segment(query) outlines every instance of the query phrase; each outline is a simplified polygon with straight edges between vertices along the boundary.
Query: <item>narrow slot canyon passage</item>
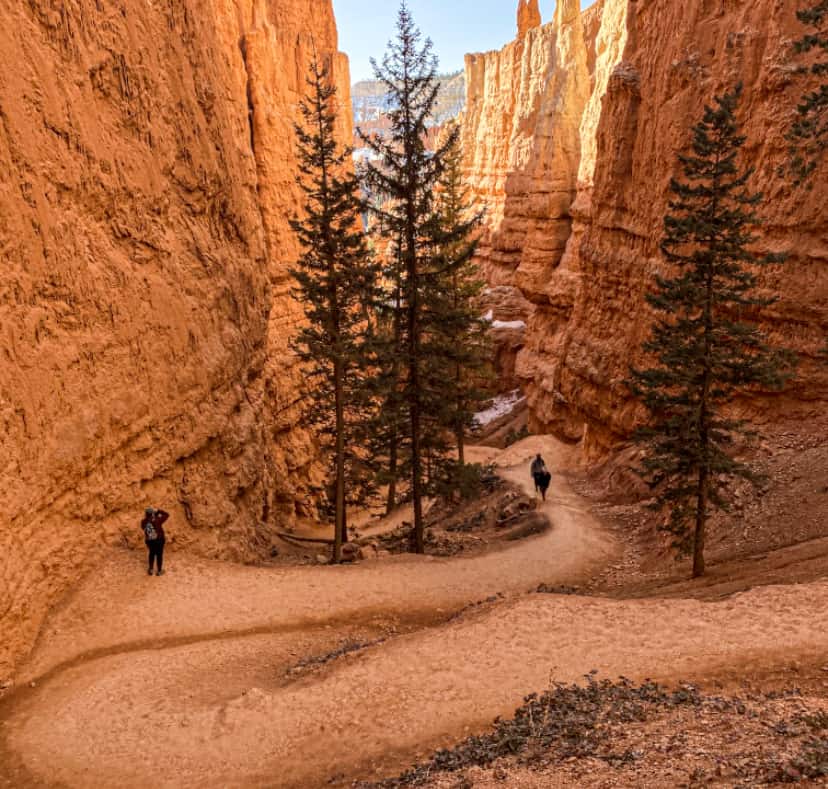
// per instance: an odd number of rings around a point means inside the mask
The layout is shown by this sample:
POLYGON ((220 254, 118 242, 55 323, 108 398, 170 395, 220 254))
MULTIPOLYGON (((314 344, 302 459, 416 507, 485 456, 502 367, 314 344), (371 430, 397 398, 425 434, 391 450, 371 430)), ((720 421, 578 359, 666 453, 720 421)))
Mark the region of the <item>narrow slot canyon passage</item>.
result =
POLYGON ((501 789, 652 789, 828 785, 828 130, 828 9, 824 0, 455 0, 28 0, 0 6, 0 789, 501 789))

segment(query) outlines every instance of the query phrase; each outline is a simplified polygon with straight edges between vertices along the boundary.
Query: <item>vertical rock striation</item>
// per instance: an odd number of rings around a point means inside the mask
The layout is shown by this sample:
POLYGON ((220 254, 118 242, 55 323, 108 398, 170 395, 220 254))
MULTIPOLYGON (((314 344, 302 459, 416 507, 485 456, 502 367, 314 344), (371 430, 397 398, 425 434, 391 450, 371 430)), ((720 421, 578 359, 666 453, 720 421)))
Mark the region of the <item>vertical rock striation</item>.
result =
MULTIPOLYGON (((298 376, 287 344, 298 310, 288 294, 287 269, 297 250, 287 222, 298 206, 291 127, 312 50, 333 65, 344 106, 348 107, 348 61, 336 52, 337 36, 330 0, 163 0, 151 3, 135 0, 32 0, 0 9, 0 59, 13 66, 0 71, 0 531, 0 680, 31 645, 46 611, 78 574, 92 567, 103 545, 139 545, 138 520, 148 502, 171 510, 174 540, 206 555, 247 561, 269 551, 271 527, 311 510, 312 455, 309 437, 297 422, 298 376)), ((343 116, 343 140, 350 137, 347 111, 343 116)))
POLYGON ((579 320, 578 306, 582 286, 581 245, 591 217, 594 180, 597 152, 597 135, 604 99, 611 76, 622 59, 627 40, 627 0, 607 0, 591 7, 583 16, 590 71, 590 94, 579 123, 580 153, 576 182, 576 196, 569 208, 572 223, 564 254, 550 273, 546 293, 549 302, 534 315, 527 332, 527 340, 516 363, 516 370, 530 393, 536 427, 543 430, 552 430, 570 439, 580 438, 583 427, 582 416, 568 407, 561 390, 562 360, 566 359, 570 350, 571 326, 579 320), (554 419, 549 418, 543 409, 555 409, 554 419))
POLYGON ((466 156, 466 171, 472 194, 487 211, 487 232, 480 245, 480 260, 489 281, 494 285, 517 284, 532 302, 544 303, 545 281, 563 253, 571 228, 569 209, 575 195, 580 157, 580 122, 589 94, 589 71, 578 0, 566 0, 558 5, 554 22, 530 29, 501 51, 466 56, 467 102, 463 125, 463 145, 466 156))
MULTIPOLYGON (((539 27, 520 26, 520 36, 500 51, 466 56, 467 101, 462 123, 466 178, 477 205, 486 210, 486 229, 479 246, 478 261, 491 288, 486 304, 496 320, 510 320, 520 299, 515 293, 518 287, 525 297, 519 317, 529 322, 530 331, 520 343, 538 341, 537 327, 563 326, 567 322, 574 298, 574 282, 570 275, 558 276, 561 260, 572 233, 572 206, 577 193, 582 141, 581 125, 589 102, 596 57, 596 40, 602 18, 595 11, 582 15, 577 0, 558 3, 553 21, 539 27)), ((533 354, 521 352, 517 374, 532 379, 534 365, 545 366, 554 338, 545 338, 533 354)), ((497 346, 501 369, 514 373, 515 337, 506 347, 497 346)), ((519 20, 526 15, 527 4, 521 1, 518 11, 519 20)))
MULTIPOLYGON (((800 352, 801 376, 784 395, 757 394, 745 407, 754 415, 806 414, 824 405, 826 377, 816 358, 828 331, 828 238, 824 210, 827 178, 819 177, 810 190, 797 190, 777 173, 787 156, 784 134, 803 85, 796 80, 792 42, 803 33, 795 18, 796 0, 768 0, 712 6, 702 0, 606 0, 580 16, 584 46, 568 59, 523 58, 534 31, 498 52, 467 57, 468 93, 465 136, 468 175, 480 205, 490 205, 488 232, 480 253, 480 263, 493 285, 517 285, 535 306, 516 368, 528 392, 534 427, 585 441, 589 453, 599 454, 630 433, 640 415, 624 384, 630 365, 641 360, 640 347, 650 327, 645 297, 655 271, 662 265, 659 249, 670 178, 676 173, 676 152, 688 142, 690 125, 697 120, 706 101, 740 81, 745 84, 746 164, 756 168, 753 186, 767 195, 762 211, 766 223, 758 245, 761 249, 790 252, 786 266, 762 273, 762 291, 780 299, 761 316, 771 340, 800 352), (523 137, 514 121, 548 102, 548 85, 566 85, 571 102, 554 101, 544 138, 576 139, 566 147, 522 148, 523 137), (559 200, 554 210, 537 211, 553 189, 559 200), (537 157, 520 156, 528 149, 540 151, 537 157), (517 53, 523 66, 515 77, 517 53)), ((534 34, 556 41, 576 10, 560 1, 555 22, 537 29, 534 34)))

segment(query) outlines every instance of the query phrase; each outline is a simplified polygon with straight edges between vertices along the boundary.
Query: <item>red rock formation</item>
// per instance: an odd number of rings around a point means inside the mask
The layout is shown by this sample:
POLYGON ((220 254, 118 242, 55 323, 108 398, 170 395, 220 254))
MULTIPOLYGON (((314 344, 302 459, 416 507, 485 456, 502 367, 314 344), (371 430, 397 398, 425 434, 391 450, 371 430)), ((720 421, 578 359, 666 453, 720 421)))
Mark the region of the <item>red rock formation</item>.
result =
MULTIPOLYGON (((297 424, 297 378, 287 341, 298 311, 288 294, 287 269, 297 250, 287 221, 298 206, 291 127, 312 48, 334 66, 344 107, 349 107, 347 61, 336 52, 336 30, 330 0, 183 0, 141 1, 32 0, 0 9, 0 59, 9 66, 0 73, 0 621, 0 680, 30 645, 49 606, 107 545, 139 546, 138 520, 149 502, 172 511, 171 535, 205 555, 246 560, 268 552, 270 528, 308 510, 312 454, 308 436, 297 424)), ((344 112, 343 139, 350 139, 349 112, 344 112)))
POLYGON ((518 38, 522 38, 529 30, 541 25, 542 19, 539 7, 538 0, 519 0, 517 12, 517 18, 518 38))
MULTIPOLYGON (((554 22, 530 30, 500 51, 466 56, 467 104, 462 123, 466 176, 474 199, 486 212, 486 230, 480 242, 478 259, 491 288, 485 304, 496 320, 508 321, 520 301, 519 320, 528 320, 538 310, 549 313, 548 282, 560 261, 572 232, 570 207, 575 197, 580 163, 580 123, 589 97, 590 77, 587 62, 596 58, 590 51, 591 40, 585 35, 577 1, 569 0, 557 9, 554 22), (516 284, 525 296, 520 299, 516 284)), ((516 355, 524 344, 525 331, 494 332, 498 368, 507 388, 514 388, 516 355)))
POLYGON ((499 393, 511 392, 521 386, 516 374, 517 354, 524 348, 526 340, 526 328, 534 310, 534 306, 524 298, 520 290, 513 286, 488 287, 482 294, 480 300, 481 311, 492 324, 489 334, 492 346, 496 379, 496 388, 499 393))
MULTIPOLYGON (((761 249, 791 252, 785 267, 762 274, 762 289, 780 300, 763 314, 763 325, 774 342, 794 348, 803 357, 800 378, 784 396, 757 396, 748 406, 753 415, 805 414, 824 406, 826 375, 815 359, 828 331, 828 248, 824 206, 828 179, 818 178, 812 190, 796 190, 776 173, 786 158, 785 130, 802 87, 795 79, 792 41, 803 33, 795 18, 796 0, 781 0, 713 6, 700 0, 658 0, 646 3, 629 0, 606 0, 599 12, 584 15, 585 55, 563 62, 569 78, 557 72, 561 60, 530 58, 509 91, 479 77, 481 60, 492 65, 486 74, 509 73, 517 51, 531 40, 512 42, 502 52, 468 58, 467 144, 469 175, 481 204, 491 204, 490 243, 481 246, 481 264, 494 284, 517 284, 536 305, 516 372, 525 380, 535 429, 556 431, 574 439, 585 437, 588 451, 596 454, 629 434, 640 415, 623 385, 630 364, 637 362, 650 325, 644 296, 661 261, 658 249, 670 178, 676 171, 676 151, 687 143, 689 126, 697 120, 705 101, 741 80, 747 91, 742 110, 748 141, 744 162, 757 168, 752 187, 766 193, 761 249), (512 151, 523 143, 522 128, 510 122, 525 108, 541 107, 548 83, 564 84, 574 82, 568 94, 586 100, 558 103, 549 123, 550 135, 567 138, 578 128, 577 156, 562 156, 552 147, 520 160, 497 154, 502 147, 512 151), (559 183, 556 217, 535 207, 547 203, 550 184, 559 183), (514 200, 516 178, 522 186, 519 200, 514 200)), ((547 53, 555 40, 554 23, 538 30, 547 37, 547 53)))
POLYGON ((546 278, 562 256, 571 231, 570 206, 575 196, 580 155, 580 122, 589 94, 589 73, 587 69, 587 49, 582 28, 578 0, 566 0, 557 8, 555 21, 532 30, 500 51, 466 56, 467 103, 463 123, 463 148, 466 153, 466 173, 472 192, 487 214, 487 232, 481 242, 479 259, 491 285, 517 284, 531 302, 544 303, 546 278))

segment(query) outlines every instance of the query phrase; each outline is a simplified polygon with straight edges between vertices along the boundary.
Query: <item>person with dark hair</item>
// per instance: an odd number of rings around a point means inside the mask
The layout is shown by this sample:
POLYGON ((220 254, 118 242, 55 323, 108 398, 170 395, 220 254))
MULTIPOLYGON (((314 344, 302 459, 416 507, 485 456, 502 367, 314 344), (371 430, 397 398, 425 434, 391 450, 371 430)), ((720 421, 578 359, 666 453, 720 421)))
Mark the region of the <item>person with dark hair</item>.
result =
POLYGON ((538 453, 531 466, 531 473, 535 486, 536 493, 540 493, 544 501, 546 501, 546 495, 551 483, 551 475, 546 466, 545 462, 540 453, 538 453))
POLYGON ((169 514, 163 510, 147 507, 141 525, 148 551, 148 575, 153 575, 153 565, 157 566, 156 575, 160 577, 163 573, 163 556, 166 539, 163 525, 169 518, 169 514))

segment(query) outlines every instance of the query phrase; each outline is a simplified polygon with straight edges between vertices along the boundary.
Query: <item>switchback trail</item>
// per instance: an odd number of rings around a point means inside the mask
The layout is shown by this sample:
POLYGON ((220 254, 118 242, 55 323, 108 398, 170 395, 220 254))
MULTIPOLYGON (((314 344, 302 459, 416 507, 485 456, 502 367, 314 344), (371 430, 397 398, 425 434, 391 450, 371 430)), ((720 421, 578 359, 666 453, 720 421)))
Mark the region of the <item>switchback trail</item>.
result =
MULTIPOLYGON (((494 595, 522 595, 543 583, 575 584, 591 577, 618 552, 617 546, 562 477, 557 475, 544 510, 553 527, 542 535, 467 558, 400 556, 377 562, 337 567, 257 568, 169 555, 167 576, 149 579, 135 553, 121 552, 86 581, 44 628, 37 650, 19 678, 26 683, 59 665, 94 651, 129 651, 155 641, 162 643, 188 638, 205 639, 231 632, 347 624, 379 616, 419 622, 443 620, 464 606, 494 595)), ((530 489, 529 463, 536 451, 543 451, 552 470, 565 468, 572 450, 554 439, 533 437, 505 451, 471 448, 472 460, 496 461, 503 476, 530 489)))
MULTIPOLYGON (((487 725, 497 715, 511 713, 527 692, 544 688, 549 680, 572 681, 594 668, 605 674, 668 679, 780 664, 791 659, 818 659, 828 648, 828 582, 755 590, 712 605, 692 600, 615 600, 525 593, 539 583, 576 584, 611 559, 616 547, 557 473, 547 511, 554 525, 549 533, 516 546, 469 559, 435 561, 403 559, 349 568, 253 569, 173 558, 172 571, 165 579, 141 578, 120 559, 86 584, 49 623, 34 656, 19 679, 37 682, 5 703, 1 761, 14 766, 17 785, 218 787, 277 786, 310 788, 380 774, 487 725), (381 631, 383 616, 413 625, 427 624, 309 672, 294 669, 301 659, 337 649, 343 638, 366 638, 381 631), (507 599, 446 622, 452 610, 500 592, 507 599)), ((567 449, 547 439, 530 439, 498 456, 508 475, 528 485, 528 460, 542 449, 553 472, 565 465, 567 449)))

